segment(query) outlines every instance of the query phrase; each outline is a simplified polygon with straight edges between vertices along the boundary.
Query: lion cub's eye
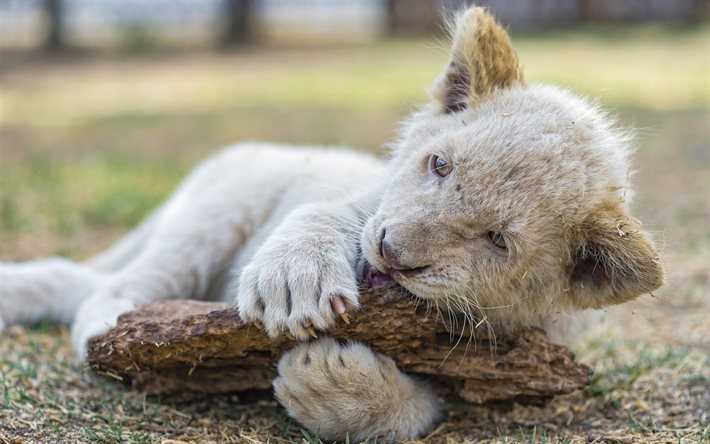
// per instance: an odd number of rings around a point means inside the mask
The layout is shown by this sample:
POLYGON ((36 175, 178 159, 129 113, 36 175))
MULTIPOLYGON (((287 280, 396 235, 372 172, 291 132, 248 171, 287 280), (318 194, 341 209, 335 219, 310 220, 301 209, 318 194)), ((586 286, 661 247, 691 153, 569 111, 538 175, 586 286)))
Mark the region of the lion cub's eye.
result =
POLYGON ((507 249, 507 245, 506 244, 505 239, 501 233, 499 232, 493 231, 489 231, 488 234, 490 240, 492 244, 499 248, 503 249, 507 249))
POLYGON ((445 159, 437 155, 432 155, 429 159, 429 170, 434 172, 441 177, 444 177, 451 173, 453 166, 445 159))

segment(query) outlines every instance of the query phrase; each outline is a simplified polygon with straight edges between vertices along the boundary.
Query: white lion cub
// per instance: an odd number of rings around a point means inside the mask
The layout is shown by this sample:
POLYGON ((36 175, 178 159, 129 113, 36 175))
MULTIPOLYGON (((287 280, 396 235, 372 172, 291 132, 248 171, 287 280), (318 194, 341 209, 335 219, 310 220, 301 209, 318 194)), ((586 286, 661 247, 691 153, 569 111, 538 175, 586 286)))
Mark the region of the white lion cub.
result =
MULTIPOLYGON (((287 332, 305 341, 313 328, 324 332, 343 314, 358 307, 358 277, 366 274, 373 285, 393 280, 417 296, 505 330, 527 325, 541 326, 562 342, 583 325, 581 311, 627 301, 662 286, 664 276, 657 252, 638 222, 627 214, 630 139, 602 111, 576 95, 551 85, 525 85, 522 69, 505 31, 481 8, 472 8, 457 19, 450 61, 432 88, 433 101, 407 120, 392 155, 386 163, 365 155, 333 149, 295 148, 252 143, 231 147, 198 166, 168 201, 141 226, 103 254, 82 265, 59 259, 0 265, 0 326, 48 318, 72 324, 72 338, 78 354, 83 356, 87 340, 108 330, 122 313, 160 298, 194 298, 236 300, 240 315, 248 321, 260 322, 272 337, 287 332)), ((328 338, 302 344, 281 358, 274 392, 289 414, 323 438, 414 438, 430 428, 443 409, 431 391, 397 369, 393 361, 358 343, 341 344, 328 338)))

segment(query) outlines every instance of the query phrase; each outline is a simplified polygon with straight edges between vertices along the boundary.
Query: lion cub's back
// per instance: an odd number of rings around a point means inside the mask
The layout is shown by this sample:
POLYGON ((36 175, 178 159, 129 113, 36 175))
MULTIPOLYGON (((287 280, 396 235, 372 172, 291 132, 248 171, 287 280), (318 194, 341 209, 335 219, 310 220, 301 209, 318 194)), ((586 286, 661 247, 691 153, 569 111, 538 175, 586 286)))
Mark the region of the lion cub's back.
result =
POLYGON ((212 182, 221 178, 238 181, 243 186, 259 185, 259 191, 267 194, 271 191, 289 192, 293 190, 306 201, 328 199, 341 196, 344 189, 355 191, 367 187, 381 174, 382 162, 372 155, 339 147, 296 146, 255 142, 248 142, 231 146, 213 156, 204 164, 205 180, 212 182), (311 196, 302 194, 306 191, 312 191, 317 194, 311 196))
POLYGON ((382 173, 382 162, 374 156, 341 148, 285 145, 254 142, 247 142, 230 146, 212 155, 195 168, 174 195, 170 206, 189 206, 196 210, 212 212, 221 211, 241 214, 244 223, 261 226, 278 213, 309 202, 346 198, 370 187, 382 173))

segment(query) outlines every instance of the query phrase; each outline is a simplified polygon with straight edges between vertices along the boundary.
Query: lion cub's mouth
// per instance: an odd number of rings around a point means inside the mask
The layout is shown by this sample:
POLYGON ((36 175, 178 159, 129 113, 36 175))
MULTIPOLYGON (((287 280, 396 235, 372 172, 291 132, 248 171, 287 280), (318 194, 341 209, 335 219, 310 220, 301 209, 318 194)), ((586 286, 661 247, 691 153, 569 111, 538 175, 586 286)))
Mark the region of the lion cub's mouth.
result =
POLYGON ((422 271, 428 267, 422 267, 409 270, 395 270, 387 267, 384 272, 369 264, 366 264, 363 273, 363 278, 368 283, 371 288, 379 288, 394 283, 400 283, 400 279, 403 277, 409 277, 422 271))
POLYGON ((371 266, 368 266, 366 273, 366 280, 371 288, 379 288, 395 282, 393 278, 390 274, 382 272, 371 266))

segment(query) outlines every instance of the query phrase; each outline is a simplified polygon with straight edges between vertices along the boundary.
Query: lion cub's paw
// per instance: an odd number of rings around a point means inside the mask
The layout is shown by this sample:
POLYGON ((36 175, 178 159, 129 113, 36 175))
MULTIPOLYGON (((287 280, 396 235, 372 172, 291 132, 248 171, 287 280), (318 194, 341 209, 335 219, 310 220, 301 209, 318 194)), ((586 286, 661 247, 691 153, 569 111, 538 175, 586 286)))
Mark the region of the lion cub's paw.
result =
POLYGON ((358 308, 358 290, 353 266, 347 256, 341 253, 342 247, 335 245, 321 245, 297 241, 289 242, 276 238, 268 241, 256 254, 252 260, 242 271, 237 292, 236 303, 241 318, 248 322, 261 322, 270 336, 275 337, 287 331, 300 341, 315 336, 315 330, 326 330, 334 324, 338 315, 347 321, 346 308, 358 308))
POLYGON ((406 439, 418 436, 431 426, 438 417, 439 401, 431 394, 426 386, 417 387, 411 378, 397 369, 396 365, 390 358, 374 352, 363 344, 351 342, 342 344, 330 338, 325 338, 317 341, 300 345, 284 355, 279 362, 278 369, 279 376, 274 382, 275 395, 291 416, 324 439, 344 439, 347 435, 350 439, 358 441, 377 436, 393 439, 406 439))

